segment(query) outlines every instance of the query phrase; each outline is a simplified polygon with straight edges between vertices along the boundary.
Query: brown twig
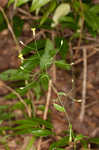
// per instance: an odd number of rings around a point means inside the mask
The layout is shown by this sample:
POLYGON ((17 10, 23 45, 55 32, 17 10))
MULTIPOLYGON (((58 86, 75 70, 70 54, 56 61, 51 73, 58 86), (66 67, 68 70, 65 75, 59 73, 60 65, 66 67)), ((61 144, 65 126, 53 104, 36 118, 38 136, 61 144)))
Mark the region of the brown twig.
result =
MULTIPOLYGON (((72 65, 76 65, 82 62, 83 60, 83 58, 81 58, 79 59, 72 64, 72 65)), ((87 57, 87 59, 96 54, 97 50, 94 50, 94 51, 90 53, 87 57)))
POLYGON ((84 107, 86 107, 86 109, 88 109, 93 106, 99 103, 99 101, 97 100, 95 101, 91 102, 93 103, 88 104, 84 107))
POLYGON ((17 8, 17 11, 23 14, 24 15, 26 15, 22 17, 26 18, 25 17, 28 19, 36 20, 41 18, 39 17, 41 16, 33 16, 28 12, 30 11, 27 11, 21 8, 17 8))
POLYGON ((27 105, 20 95, 19 93, 18 93, 13 89, 4 83, 5 88, 6 88, 11 92, 16 95, 22 104, 24 104, 25 107, 29 117, 31 115, 27 105))
MULTIPOLYGON (((93 43, 89 45, 81 45, 79 49, 81 49, 85 48, 91 50, 89 49, 98 48, 99 47, 99 43, 93 43)), ((77 48, 77 46, 72 47, 73 50, 76 50, 77 48)))
MULTIPOLYGON (((78 53, 78 51, 80 47, 82 39, 82 34, 84 23, 84 16, 82 15, 79 20, 79 24, 80 28, 78 32, 80 32, 80 36, 78 41, 77 48, 75 56, 76 57, 78 53)), ((79 0, 80 2, 81 13, 83 13, 83 7, 82 2, 83 1, 79 0)))
POLYGON ((2 7, 0 5, 0 10, 2 13, 8 26, 8 28, 12 35, 14 41, 17 47, 17 49, 20 53, 20 47, 17 40, 12 28, 7 16, 6 15, 2 7))
MULTIPOLYGON (((46 102, 45 109, 43 117, 43 120, 46 120, 47 118, 48 110, 51 96, 51 90, 52 84, 52 80, 50 80, 49 83, 48 89, 47 98, 46 102)), ((40 150, 41 149, 41 145, 42 139, 41 137, 38 142, 38 145, 37 150, 40 150)), ((44 129, 44 126, 42 126, 42 129, 44 129)))
POLYGON ((82 97, 82 101, 81 110, 79 118, 81 122, 83 122, 85 113, 85 109, 86 97, 86 91, 87 77, 87 54, 86 49, 83 49, 83 60, 84 58, 83 65, 83 84, 82 97))

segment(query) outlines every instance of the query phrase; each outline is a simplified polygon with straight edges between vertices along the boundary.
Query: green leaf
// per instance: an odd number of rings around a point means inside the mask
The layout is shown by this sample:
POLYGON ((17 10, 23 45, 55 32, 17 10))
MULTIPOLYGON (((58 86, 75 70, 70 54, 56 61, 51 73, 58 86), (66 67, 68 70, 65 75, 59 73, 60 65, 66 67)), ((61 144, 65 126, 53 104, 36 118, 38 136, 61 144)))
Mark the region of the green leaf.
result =
POLYGON ((95 4, 97 5, 92 6, 90 9, 91 12, 95 14, 99 14, 99 4, 95 4))
POLYGON ((80 135, 78 135, 74 138, 74 142, 80 141, 81 140, 87 136, 83 136, 81 133, 80 135))
POLYGON ((13 81, 24 80, 28 80, 30 75, 27 73, 25 73, 19 69, 10 69, 6 71, 5 71, 0 74, 0 79, 6 81, 13 81))
POLYGON ((65 112, 65 108, 64 107, 54 103, 53 106, 54 104, 55 109, 61 112, 65 112))
POLYGON ((88 139, 88 142, 93 143, 99 145, 99 138, 98 137, 96 138, 92 138, 88 139))
POLYGON ((17 37, 19 37, 21 35, 23 26, 24 25, 24 21, 18 16, 14 16, 13 21, 13 29, 16 36, 17 37))
POLYGON ((13 117, 15 116, 10 112, 6 112, 0 111, 0 120, 9 120, 13 117))
POLYGON ((44 90, 48 90, 49 75, 44 73, 42 75, 41 73, 40 80, 41 84, 44 90))
POLYGON ((67 3, 61 3, 56 9, 54 14, 53 17, 53 24, 50 26, 55 27, 59 22, 60 18, 64 16, 69 14, 71 10, 70 9, 70 5, 67 3))
POLYGON ((17 2, 16 6, 18 7, 30 1, 31 0, 17 0, 17 2))
POLYGON ((32 134, 36 136, 46 136, 54 134, 49 130, 45 129, 38 129, 36 130, 32 130, 32 134))
POLYGON ((86 11, 84 15, 85 16, 85 20, 89 27, 91 27, 93 31, 99 31, 99 19, 98 15, 94 14, 93 12, 89 10, 90 11, 86 11))
POLYGON ((79 27, 78 24, 78 20, 73 18, 75 17, 73 16, 65 16, 61 17, 59 21, 62 25, 63 29, 66 28, 68 28, 76 31, 79 27))
POLYGON ((51 13, 51 11, 52 13, 56 6, 56 0, 52 0, 54 1, 51 1, 50 5, 46 12, 44 12, 44 14, 40 22, 40 26, 41 25, 46 21, 48 17, 51 13))
POLYGON ((58 92, 58 95, 61 96, 66 96, 66 93, 64 92, 58 92))
POLYGON ((88 150, 88 140, 83 139, 80 141, 84 149, 84 150, 88 150))
POLYGON ((5 131, 13 128, 6 126, 1 126, 0 128, 0 132, 5 131))
POLYGON ((52 0, 33 0, 32 3, 30 10, 31 12, 41 8, 41 7, 45 5, 52 0))
POLYGON ((44 125, 45 127, 50 129, 51 127, 52 129, 52 124, 48 121, 46 119, 46 121, 40 118, 34 117, 36 118, 33 117, 32 119, 20 120, 18 120, 14 121, 14 123, 19 125, 19 127, 15 127, 17 128, 21 128, 20 127, 21 124, 22 126, 25 125, 25 129, 27 127, 28 129, 28 126, 40 125, 44 125))
POLYGON ((58 50, 59 48, 59 52, 62 58, 62 59, 66 59, 66 55, 69 49, 69 46, 67 42, 64 38, 60 37, 56 37, 55 40, 56 46, 58 50))
POLYGON ((26 134, 32 134, 36 136, 48 136, 53 134, 50 130, 37 128, 26 128, 28 129, 18 130, 17 132, 17 129, 14 133, 14 135, 20 135, 23 134, 21 135, 26 134))
POLYGON ((9 107, 9 105, 0 105, 0 111, 3 110, 10 108, 9 107))
POLYGON ((40 66, 41 70, 46 69, 48 68, 46 67, 48 67, 52 64, 53 58, 53 57, 56 53, 56 51, 52 42, 53 41, 51 41, 48 39, 46 40, 45 51, 43 55, 40 60, 40 66))
POLYGON ((64 60, 58 60, 60 61, 55 61, 56 66, 63 69, 68 70, 72 69, 71 68, 71 65, 66 63, 64 60))
POLYGON ((24 74, 29 73, 39 64, 39 59, 38 55, 35 54, 35 55, 28 57, 28 59, 25 59, 23 63, 20 67, 22 70, 22 71, 24 74))
POLYGON ((51 144, 49 150, 53 150, 59 147, 60 147, 64 146, 69 145, 69 138, 70 137, 66 136, 64 137, 58 141, 51 144))
MULTIPOLYGON (((16 6, 18 7, 30 1, 31 0, 17 0, 16 6)), ((13 2, 14 4, 15 0, 9 0, 8 4, 8 8, 13 2)))
POLYGON ((33 86, 33 90, 37 100, 39 100, 39 99, 41 95, 41 90, 40 83, 39 82, 35 82, 33 86))
POLYGON ((36 51, 37 48, 38 51, 44 48, 45 44, 45 40, 43 39, 39 39, 41 40, 36 40, 36 44, 35 42, 32 42, 26 45, 23 49, 21 53, 24 55, 29 54, 29 52, 34 51, 36 51))
POLYGON ((9 0, 8 3, 8 7, 15 1, 13 0, 9 0))
POLYGON ((0 13, 0 33, 3 29, 7 28, 7 25, 5 20, 1 12, 0 13))

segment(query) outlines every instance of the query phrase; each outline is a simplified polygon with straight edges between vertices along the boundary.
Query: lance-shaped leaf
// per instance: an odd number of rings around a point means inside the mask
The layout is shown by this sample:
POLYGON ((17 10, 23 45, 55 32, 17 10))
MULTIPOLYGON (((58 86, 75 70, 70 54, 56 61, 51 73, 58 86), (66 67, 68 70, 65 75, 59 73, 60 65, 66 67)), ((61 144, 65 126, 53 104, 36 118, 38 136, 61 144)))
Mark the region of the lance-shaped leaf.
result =
POLYGON ((52 0, 33 0, 32 3, 30 10, 31 12, 36 10, 37 9, 41 9, 39 8, 45 5, 52 0))
POLYGON ((64 16, 69 14, 70 10, 70 5, 67 3, 63 3, 61 4, 57 7, 53 16, 53 22, 51 26, 54 27, 59 23, 60 18, 64 16))
POLYGON ((47 39, 45 47, 45 50, 43 55, 40 60, 40 66, 41 70, 46 69, 48 68, 46 67, 48 67, 52 64, 53 58, 53 57, 56 53, 57 52, 55 48, 54 47, 53 43, 48 39, 47 39))

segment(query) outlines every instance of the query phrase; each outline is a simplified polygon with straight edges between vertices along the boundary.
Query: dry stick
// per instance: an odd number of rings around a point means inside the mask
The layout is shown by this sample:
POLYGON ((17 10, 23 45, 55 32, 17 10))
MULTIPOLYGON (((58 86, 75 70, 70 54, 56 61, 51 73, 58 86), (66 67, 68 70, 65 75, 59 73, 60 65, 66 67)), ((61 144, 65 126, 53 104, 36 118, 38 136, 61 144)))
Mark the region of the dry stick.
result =
MULTIPOLYGON (((82 62, 83 60, 83 58, 78 59, 77 61, 75 61, 73 65, 76 65, 82 62)), ((94 51, 90 53, 87 57, 88 58, 96 54, 97 50, 94 50, 94 51)), ((84 47, 84 49, 85 49, 85 48, 84 47)))
MULTIPOLYGON (((80 49, 84 49, 83 48, 89 49, 98 48, 99 47, 99 43, 94 43, 96 44, 93 43, 89 45, 84 45, 80 46, 79 50, 80 49)), ((77 45, 76 47, 71 48, 74 50, 78 49, 77 48, 77 45)))
MULTIPOLYGON (((53 82, 55 85, 56 81, 56 67, 55 63, 53 63, 52 68, 52 76, 53 82)), ((55 37, 55 33, 53 31, 52 33, 52 41, 54 42, 55 37)), ((56 60, 56 56, 55 55, 54 60, 56 60)))
MULTIPOLYGON (((77 57, 78 51, 79 49, 81 44, 82 38, 82 34, 84 22, 84 17, 83 15, 80 19, 80 36, 78 42, 77 51, 76 49, 76 54, 75 54, 77 57)), ((79 0, 80 2, 80 6, 82 13, 83 11, 83 7, 82 2, 83 1, 79 0)))
MULTIPOLYGON (((21 48, 20 47, 15 35, 9 21, 2 7, 0 5, 0 10, 2 13, 5 19, 8 26, 8 28, 12 35, 14 41, 17 47, 18 52, 20 53, 21 48)), ((6 84, 6 88, 7 88, 17 96, 21 102, 25 105, 27 112, 29 116, 31 115, 27 105, 19 94, 14 90, 8 86, 6 84)), ((15 5, 16 5, 16 4, 15 3, 15 5)))
POLYGON ((17 49, 20 53, 20 47, 14 33, 10 23, 2 7, 0 5, 0 10, 2 13, 8 26, 8 28, 11 33, 17 47, 17 49))
POLYGON ((28 17, 28 19, 36 20, 41 18, 38 16, 33 16, 27 11, 21 8, 17 8, 17 11, 21 13, 27 17, 28 17))
MULTIPOLYGON (((57 90, 52 83, 52 88, 54 92, 57 96, 60 103, 63 108, 65 109, 63 102, 61 100, 59 94, 58 96, 58 91, 57 90)), ((66 116, 65 120, 68 121, 69 126, 71 124, 69 115, 68 114, 66 110, 65 113, 65 118, 66 116)))
POLYGON ((30 116, 30 113, 28 109, 27 105, 19 94, 20 93, 18 93, 10 87, 5 84, 4 83, 5 88, 6 88, 10 91, 17 96, 21 103, 24 104, 24 105, 29 116, 30 116))
POLYGON ((82 101, 81 110, 79 118, 81 122, 83 122, 85 113, 85 109, 86 97, 86 91, 87 77, 87 53, 85 47, 83 50, 83 60, 84 58, 83 65, 83 84, 82 97, 82 101))
POLYGON ((88 109, 90 108, 88 107, 92 107, 92 106, 97 104, 98 102, 99 104, 99 101, 97 100, 91 103, 86 105, 85 108, 88 109))
MULTIPOLYGON (((43 120, 46 120, 47 118, 48 110, 51 96, 51 92, 52 84, 52 80, 50 80, 49 83, 48 89, 47 98, 46 102, 45 109, 43 117, 43 120)), ((38 145, 37 150, 40 150, 41 149, 41 145, 42 139, 41 137, 38 142, 38 145)), ((42 126, 42 129, 44 129, 44 126, 42 126)))

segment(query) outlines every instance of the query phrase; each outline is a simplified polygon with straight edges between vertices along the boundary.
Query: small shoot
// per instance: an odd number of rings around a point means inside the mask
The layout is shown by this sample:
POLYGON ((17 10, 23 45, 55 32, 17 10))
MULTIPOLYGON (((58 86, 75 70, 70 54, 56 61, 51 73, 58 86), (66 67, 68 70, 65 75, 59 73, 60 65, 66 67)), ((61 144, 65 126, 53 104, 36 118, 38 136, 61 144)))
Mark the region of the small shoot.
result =
POLYGON ((53 105, 55 109, 61 112, 65 112, 65 108, 64 107, 59 105, 55 103, 53 105))

